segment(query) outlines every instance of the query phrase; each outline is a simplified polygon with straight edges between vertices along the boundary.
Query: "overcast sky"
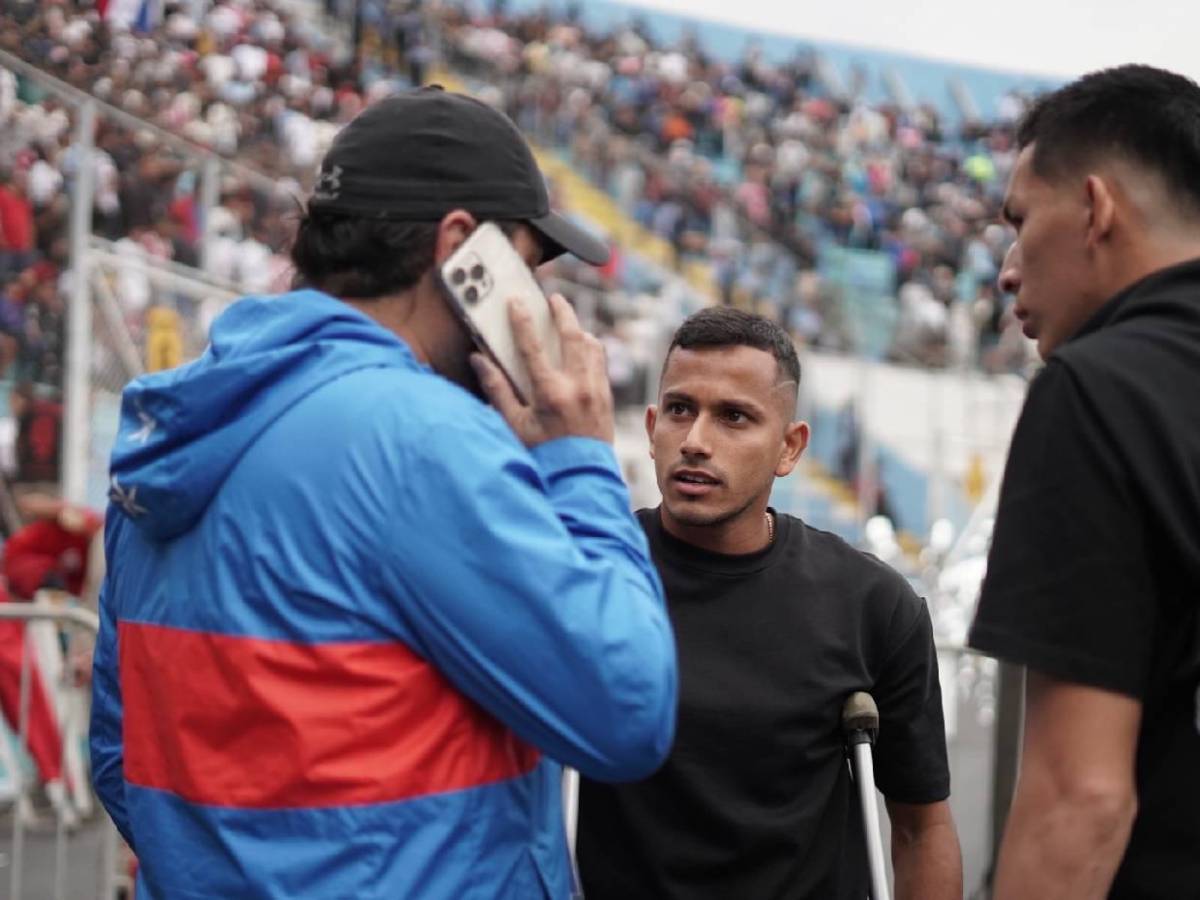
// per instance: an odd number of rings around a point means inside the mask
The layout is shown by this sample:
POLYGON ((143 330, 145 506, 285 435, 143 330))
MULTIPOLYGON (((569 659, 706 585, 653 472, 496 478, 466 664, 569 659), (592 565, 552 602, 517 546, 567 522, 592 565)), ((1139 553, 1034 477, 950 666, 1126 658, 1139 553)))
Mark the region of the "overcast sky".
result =
POLYGON ((1098 68, 1125 62, 1144 62, 1172 69, 1200 80, 1200 4, 1192 0, 1007 0, 995 3, 966 0, 732 0, 624 0, 631 4, 740 25, 770 33, 795 35, 1013 71, 1070 77, 1098 68))

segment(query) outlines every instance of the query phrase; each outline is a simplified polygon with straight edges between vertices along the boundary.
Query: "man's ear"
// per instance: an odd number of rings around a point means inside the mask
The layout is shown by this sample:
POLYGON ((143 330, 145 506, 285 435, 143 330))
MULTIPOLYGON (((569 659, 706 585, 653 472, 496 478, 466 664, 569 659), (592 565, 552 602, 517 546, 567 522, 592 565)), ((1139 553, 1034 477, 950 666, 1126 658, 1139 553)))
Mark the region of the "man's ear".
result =
POLYGON ((654 430, 657 418, 658 409, 656 405, 649 405, 646 411, 645 418, 645 424, 649 445, 649 455, 651 459, 655 459, 654 446, 654 430))
POLYGON ((442 264, 466 239, 477 226, 477 220, 467 211, 460 209, 456 209, 445 215, 439 223, 435 249, 435 266, 440 268, 442 264))
POLYGON ((776 477, 783 477, 791 473, 799 461, 808 444, 810 435, 810 428, 807 422, 801 421, 796 421, 788 424, 785 429, 783 446, 775 472, 776 477))
POLYGON ((1085 190, 1089 211, 1088 220, 1087 243, 1089 247, 1094 246, 1109 237, 1114 226, 1117 212, 1115 195, 1109 180, 1100 175, 1092 174, 1085 179, 1085 190))

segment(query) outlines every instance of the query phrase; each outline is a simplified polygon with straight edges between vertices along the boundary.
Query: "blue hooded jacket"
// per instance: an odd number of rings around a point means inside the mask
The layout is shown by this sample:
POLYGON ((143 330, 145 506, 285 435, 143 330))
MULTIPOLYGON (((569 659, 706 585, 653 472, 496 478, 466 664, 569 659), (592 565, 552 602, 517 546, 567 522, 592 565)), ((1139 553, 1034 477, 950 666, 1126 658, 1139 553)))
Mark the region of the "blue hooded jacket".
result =
POLYGON ((91 751, 98 794, 140 860, 139 898, 566 898, 571 884, 563 827, 560 763, 598 779, 627 780, 650 774, 668 753, 675 721, 676 659, 661 588, 610 447, 596 440, 566 437, 526 451, 496 412, 417 361, 401 340, 352 307, 315 291, 241 300, 217 319, 204 357, 180 369, 144 377, 126 388, 112 467, 100 633, 95 658, 91 751))

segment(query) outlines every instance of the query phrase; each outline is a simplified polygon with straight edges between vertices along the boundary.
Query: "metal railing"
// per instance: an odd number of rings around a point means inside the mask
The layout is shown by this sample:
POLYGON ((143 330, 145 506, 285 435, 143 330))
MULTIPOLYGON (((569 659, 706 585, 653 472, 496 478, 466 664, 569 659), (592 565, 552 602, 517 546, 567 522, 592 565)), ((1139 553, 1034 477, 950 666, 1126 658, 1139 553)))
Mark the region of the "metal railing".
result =
MULTIPOLYGON (((978 820, 958 821, 960 839, 964 847, 964 865, 967 861, 967 841, 983 852, 974 854, 975 871, 964 871, 966 897, 975 900, 990 896, 995 866, 1009 813, 1019 765, 1021 726, 1023 714, 1024 673, 1023 667, 999 661, 965 645, 939 641, 936 645, 943 682, 944 701, 955 704, 955 710, 946 709, 948 720, 948 751, 950 756, 953 785, 957 779, 958 786, 951 794, 951 804, 964 799, 964 792, 984 801, 973 806, 986 818, 982 830, 978 820), (950 717, 959 718, 958 706, 975 709, 978 721, 973 723, 977 739, 973 745, 963 740, 968 724, 958 720, 951 726, 950 717), (991 759, 985 767, 977 761, 981 751, 991 759), (986 780, 977 781, 970 776, 986 774, 986 780), (980 732, 987 738, 981 747, 978 741, 980 732)), ((966 808, 973 808, 968 796, 966 808)))
POLYGON ((69 106, 74 123, 75 176, 70 180, 69 263, 72 274, 63 383, 62 496, 72 503, 85 503, 94 492, 90 487, 90 436, 93 425, 93 362, 96 352, 92 296, 96 296, 103 330, 109 335, 109 353, 119 358, 121 371, 129 377, 140 373, 140 361, 135 364, 132 350, 136 345, 115 313, 117 297, 94 277, 94 269, 140 269, 158 289, 227 299, 236 293, 236 287, 212 279, 203 272, 169 264, 144 263, 114 254, 112 245, 92 235, 92 215, 95 193, 93 156, 98 122, 102 119, 152 140, 155 153, 172 153, 198 166, 197 213, 202 227, 199 247, 201 261, 211 260, 217 236, 209 214, 220 202, 221 176, 229 173, 249 188, 277 197, 281 183, 264 173, 127 112, 53 76, 10 53, 0 50, 0 66, 34 83, 69 106))
MULTIPOLYGON (((96 613, 78 606, 66 606, 40 599, 32 603, 0 603, 0 620, 23 621, 19 697, 19 716, 16 733, 19 744, 24 747, 29 737, 33 683, 33 646, 30 636, 29 623, 47 622, 95 637, 98 632, 99 621, 96 613)), ((18 773, 13 774, 18 780, 17 796, 14 804, 9 891, 10 900, 21 900, 25 895, 26 820, 20 809, 28 797, 28 786, 18 773)), ((118 833, 106 814, 100 813, 104 817, 102 839, 101 868, 97 880, 97 896, 103 900, 114 900, 120 881, 117 871, 118 833)), ((65 805, 60 803, 56 807, 53 900, 64 900, 66 893, 67 853, 69 841, 69 825, 65 805)), ((60 728, 62 741, 59 749, 65 771, 70 751, 70 743, 81 738, 68 721, 62 721, 60 728)), ((85 784, 80 790, 89 790, 85 784)))

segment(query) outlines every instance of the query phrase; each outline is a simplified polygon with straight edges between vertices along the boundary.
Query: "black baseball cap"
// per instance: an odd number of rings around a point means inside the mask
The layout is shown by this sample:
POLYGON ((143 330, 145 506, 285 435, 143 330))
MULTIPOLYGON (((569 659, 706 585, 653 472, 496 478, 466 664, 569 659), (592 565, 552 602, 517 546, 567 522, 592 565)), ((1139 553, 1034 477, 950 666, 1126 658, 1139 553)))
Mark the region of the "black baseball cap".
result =
POLYGON ((397 94, 370 105, 340 131, 323 160, 309 205, 309 210, 402 221, 437 221, 454 209, 464 209, 481 221, 524 221, 542 235, 546 261, 568 252, 593 265, 604 265, 610 256, 607 245, 551 209, 545 181, 524 138, 506 115, 475 99, 434 86, 397 94))

